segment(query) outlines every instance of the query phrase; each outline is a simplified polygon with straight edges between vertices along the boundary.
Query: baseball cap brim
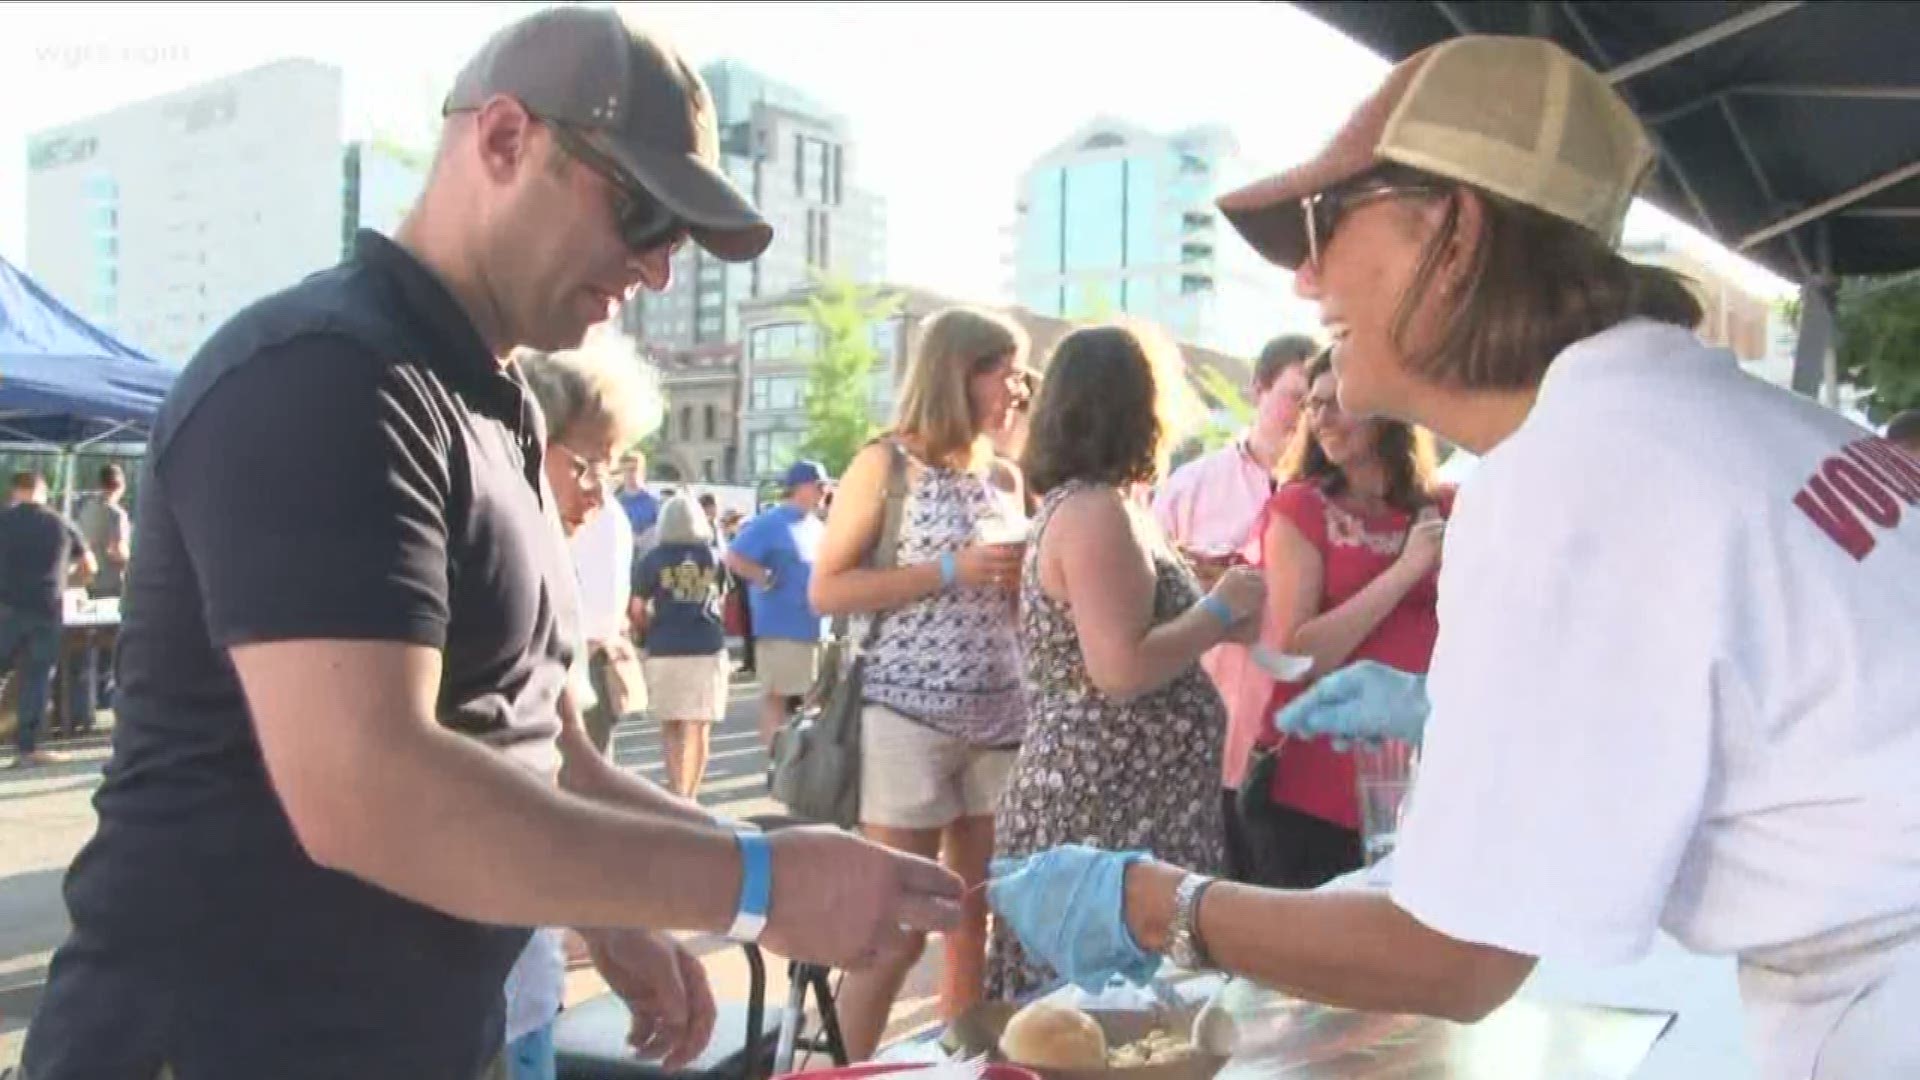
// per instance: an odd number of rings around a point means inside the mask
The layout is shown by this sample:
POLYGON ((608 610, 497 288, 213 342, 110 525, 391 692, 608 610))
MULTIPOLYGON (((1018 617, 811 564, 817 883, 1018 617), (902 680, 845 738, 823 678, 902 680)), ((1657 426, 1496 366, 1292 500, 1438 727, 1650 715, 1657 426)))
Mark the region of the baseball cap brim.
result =
POLYGON ((1297 270, 1309 254, 1302 200, 1367 172, 1381 162, 1378 151, 1392 111, 1425 57, 1420 54, 1396 66, 1381 84, 1355 110, 1319 154, 1287 170, 1221 196, 1215 205, 1246 241, 1264 258, 1289 270, 1297 270))
POLYGON ((1362 174, 1376 164, 1370 152, 1355 156, 1323 153, 1320 157, 1222 196, 1215 204, 1238 233, 1266 260, 1294 271, 1308 258, 1309 250, 1302 200, 1362 174))
POLYGON ((639 185, 685 221, 695 242, 719 259, 730 262, 747 262, 759 257, 773 240, 773 229, 724 174, 692 154, 666 152, 650 147, 606 139, 602 145, 607 155, 639 185))

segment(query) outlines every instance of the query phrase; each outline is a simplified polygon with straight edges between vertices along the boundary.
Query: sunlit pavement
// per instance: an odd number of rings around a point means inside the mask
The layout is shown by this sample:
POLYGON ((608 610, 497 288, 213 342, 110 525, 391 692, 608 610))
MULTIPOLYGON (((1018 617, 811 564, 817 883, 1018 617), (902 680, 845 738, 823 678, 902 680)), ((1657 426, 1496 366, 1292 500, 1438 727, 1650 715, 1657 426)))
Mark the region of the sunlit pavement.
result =
MULTIPOLYGON (((48 959, 68 930, 59 890, 65 868, 95 826, 91 798, 108 752, 104 733, 57 745, 73 757, 68 763, 22 771, 0 770, 0 1071, 17 1063, 25 1028, 44 983, 48 959)), ((756 734, 757 685, 735 680, 728 716, 713 732, 711 761, 701 793, 702 804, 730 817, 779 812, 782 808, 765 795, 765 759, 756 734)), ((721 939, 695 939, 693 949, 701 955, 718 999, 745 1000, 748 985, 746 964, 741 949, 721 939)), ((624 726, 615 733, 613 749, 617 763, 658 782, 665 782, 658 725, 650 721, 624 726)), ((937 972, 931 959, 916 969, 895 1010, 891 1032, 898 1035, 931 1024, 937 972)), ((604 991, 604 985, 590 967, 579 967, 569 975, 567 1000, 570 1004, 604 991)), ((784 963, 769 958, 769 1028, 777 1022, 777 1010, 785 1001, 784 963)))

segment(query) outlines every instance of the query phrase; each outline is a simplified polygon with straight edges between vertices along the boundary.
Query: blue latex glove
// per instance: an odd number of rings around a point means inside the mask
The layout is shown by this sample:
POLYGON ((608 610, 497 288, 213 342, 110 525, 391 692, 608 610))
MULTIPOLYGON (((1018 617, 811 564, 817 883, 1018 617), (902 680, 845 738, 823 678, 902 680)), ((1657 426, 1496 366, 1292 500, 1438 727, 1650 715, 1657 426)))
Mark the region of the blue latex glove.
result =
POLYGON ((1339 746, 1347 741, 1397 740, 1417 745, 1421 742, 1429 710, 1424 677, 1369 660, 1362 660, 1327 674, 1273 716, 1276 731, 1299 736, 1331 736, 1339 746))
POLYGON ((987 894, 992 908, 1012 928, 1025 950, 1086 992, 1098 993, 1116 974, 1139 986, 1148 984, 1160 965, 1159 959, 1140 948, 1126 926, 1124 915, 1124 875, 1129 864, 1148 857, 1146 852, 1109 852, 1082 845, 1063 845, 1025 858, 993 860, 987 894))

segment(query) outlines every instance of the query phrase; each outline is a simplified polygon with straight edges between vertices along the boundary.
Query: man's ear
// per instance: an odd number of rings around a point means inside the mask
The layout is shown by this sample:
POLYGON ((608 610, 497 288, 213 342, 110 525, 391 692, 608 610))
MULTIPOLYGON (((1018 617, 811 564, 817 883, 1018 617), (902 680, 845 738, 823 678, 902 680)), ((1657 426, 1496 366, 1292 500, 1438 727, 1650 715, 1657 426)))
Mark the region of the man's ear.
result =
POLYGON ((483 173, 494 183, 507 183, 526 168, 538 163, 537 153, 541 142, 534 135, 536 125, 533 118, 517 100, 507 95, 496 95, 487 100, 472 117, 472 145, 483 173))

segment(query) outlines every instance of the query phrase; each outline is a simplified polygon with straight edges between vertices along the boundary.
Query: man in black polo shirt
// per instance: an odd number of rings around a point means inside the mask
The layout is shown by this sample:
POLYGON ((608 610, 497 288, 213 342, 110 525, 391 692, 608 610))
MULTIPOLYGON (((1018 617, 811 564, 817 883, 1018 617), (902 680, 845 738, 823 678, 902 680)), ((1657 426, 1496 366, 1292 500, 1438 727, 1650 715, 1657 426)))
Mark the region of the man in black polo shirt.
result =
POLYGON ((52 764, 65 760, 62 755, 38 747, 38 737, 47 709, 49 693, 58 660, 61 626, 62 595, 75 568, 80 571, 71 581, 81 585, 97 571, 94 557, 73 522, 47 506, 47 484, 37 472, 18 472, 12 479, 9 508, 0 514, 0 666, 17 656, 19 677, 16 768, 52 764))
POLYGON ((959 880, 937 867, 826 828, 743 837, 695 806, 617 769, 591 748, 563 686, 578 634, 573 574, 542 468, 541 424, 518 370, 500 361, 513 347, 572 348, 635 287, 665 288, 671 251, 688 236, 723 260, 757 257, 772 233, 720 172, 710 100, 695 74, 668 49, 604 11, 571 7, 544 11, 500 32, 456 80, 431 177, 396 242, 363 232, 347 262, 251 307, 221 329, 182 373, 153 430, 137 523, 142 546, 126 595, 115 750, 97 799, 99 831, 73 864, 65 892, 74 931, 55 957, 24 1056, 32 1080, 172 1076, 177 1080, 474 1078, 501 1044, 503 981, 533 926, 584 927, 605 975, 636 1009, 636 1039, 682 1062, 703 1044, 712 1019, 698 965, 663 935, 668 928, 757 935, 776 951, 848 968, 868 965, 915 929, 946 929, 958 920, 959 880))

